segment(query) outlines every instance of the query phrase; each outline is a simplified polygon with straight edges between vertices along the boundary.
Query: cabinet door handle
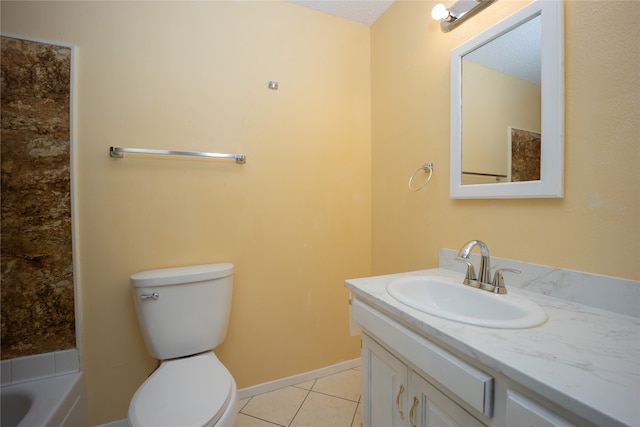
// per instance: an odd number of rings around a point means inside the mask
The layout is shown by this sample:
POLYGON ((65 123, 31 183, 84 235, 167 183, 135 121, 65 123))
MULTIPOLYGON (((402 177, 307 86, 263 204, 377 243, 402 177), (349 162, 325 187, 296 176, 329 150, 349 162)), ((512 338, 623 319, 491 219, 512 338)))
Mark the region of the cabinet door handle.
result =
POLYGON ((400 408, 400 400, 401 396, 404 391, 404 387, 401 383, 399 390, 396 400, 396 409, 399 414, 401 420, 404 420, 404 414, 402 410, 400 408))
POLYGON ((413 404, 412 405, 409 416, 410 420, 410 423, 412 427, 416 427, 416 424, 414 418, 414 412, 417 406, 420 402, 418 398, 414 396, 413 404))

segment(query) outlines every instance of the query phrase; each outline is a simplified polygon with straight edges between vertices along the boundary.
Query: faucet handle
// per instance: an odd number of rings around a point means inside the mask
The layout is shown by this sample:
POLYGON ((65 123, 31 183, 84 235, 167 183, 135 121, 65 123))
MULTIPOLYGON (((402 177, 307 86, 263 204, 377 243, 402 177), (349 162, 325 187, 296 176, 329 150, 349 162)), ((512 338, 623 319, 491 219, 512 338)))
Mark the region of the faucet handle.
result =
POLYGON ((503 272, 509 272, 519 274, 522 272, 519 270, 506 268, 502 268, 495 271, 492 283, 493 286, 495 286, 494 293, 503 294, 507 293, 506 287, 504 283, 503 272))
POLYGON ((460 257, 458 257, 453 260, 463 262, 467 264, 467 269, 465 278, 463 283, 468 285, 472 281, 476 281, 477 279, 476 273, 472 263, 467 259, 460 257))

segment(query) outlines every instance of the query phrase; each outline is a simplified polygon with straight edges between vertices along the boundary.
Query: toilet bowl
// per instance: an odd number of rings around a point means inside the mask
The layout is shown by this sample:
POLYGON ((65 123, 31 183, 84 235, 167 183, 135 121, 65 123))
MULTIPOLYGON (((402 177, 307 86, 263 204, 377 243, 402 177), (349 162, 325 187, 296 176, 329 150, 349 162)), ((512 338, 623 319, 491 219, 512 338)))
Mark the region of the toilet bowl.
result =
POLYGON ((143 384, 136 392, 129 407, 129 426, 134 427, 145 427, 149 426, 160 427, 232 427, 236 417, 238 401, 236 384, 232 376, 212 352, 207 352, 195 356, 162 362, 160 366, 143 384))
POLYGON ((162 362, 138 389, 130 402, 128 420, 130 427, 232 427, 238 412, 237 388, 233 377, 212 351, 225 339, 230 311, 233 264, 225 263, 153 270, 134 274, 131 278, 138 321, 150 355, 162 362))

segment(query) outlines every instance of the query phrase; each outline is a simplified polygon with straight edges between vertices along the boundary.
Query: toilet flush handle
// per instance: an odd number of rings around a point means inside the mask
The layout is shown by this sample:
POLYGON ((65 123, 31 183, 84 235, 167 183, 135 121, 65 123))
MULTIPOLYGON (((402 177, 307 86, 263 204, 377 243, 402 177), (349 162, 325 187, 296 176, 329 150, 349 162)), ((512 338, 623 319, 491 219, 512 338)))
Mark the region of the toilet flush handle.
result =
POLYGON ((159 293, 155 292, 151 294, 141 294, 140 297, 141 300, 156 300, 160 297, 159 293))

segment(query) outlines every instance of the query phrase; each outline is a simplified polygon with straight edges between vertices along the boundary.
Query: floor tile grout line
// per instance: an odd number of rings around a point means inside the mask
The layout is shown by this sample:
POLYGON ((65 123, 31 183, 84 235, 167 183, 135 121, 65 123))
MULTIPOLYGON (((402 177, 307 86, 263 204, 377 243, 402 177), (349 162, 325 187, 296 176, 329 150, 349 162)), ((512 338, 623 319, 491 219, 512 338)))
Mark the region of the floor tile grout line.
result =
POLYGON ((354 423, 356 418, 357 412, 358 414, 359 404, 360 406, 359 401, 356 405, 356 407, 353 415, 351 420, 350 427, 354 427, 354 423))
POLYGON ((263 418, 258 417, 244 413, 241 413, 244 415, 248 417, 262 421, 263 421, 274 426, 283 427, 289 427, 263 418))
POLYGON ((308 391, 307 389, 307 395, 306 393, 305 397, 299 406, 296 412, 289 423, 287 427, 291 427, 296 418, 299 413, 311 392, 311 390, 317 381, 317 379, 316 378, 308 391))
POLYGON ((290 387, 292 387, 303 390, 310 391, 311 389, 312 388, 308 388, 302 387, 298 385, 293 385, 290 387))
POLYGON ((322 392, 315 390, 310 390, 308 391, 312 392, 326 396, 335 398, 355 403, 359 403, 360 399, 360 397, 356 400, 351 399, 322 392))
MULTIPOLYGON (((254 396, 250 396, 242 406, 238 409, 238 413, 242 413, 242 411, 249 403, 252 400, 254 396)), ((249 414, 244 414, 247 415, 249 414)))

